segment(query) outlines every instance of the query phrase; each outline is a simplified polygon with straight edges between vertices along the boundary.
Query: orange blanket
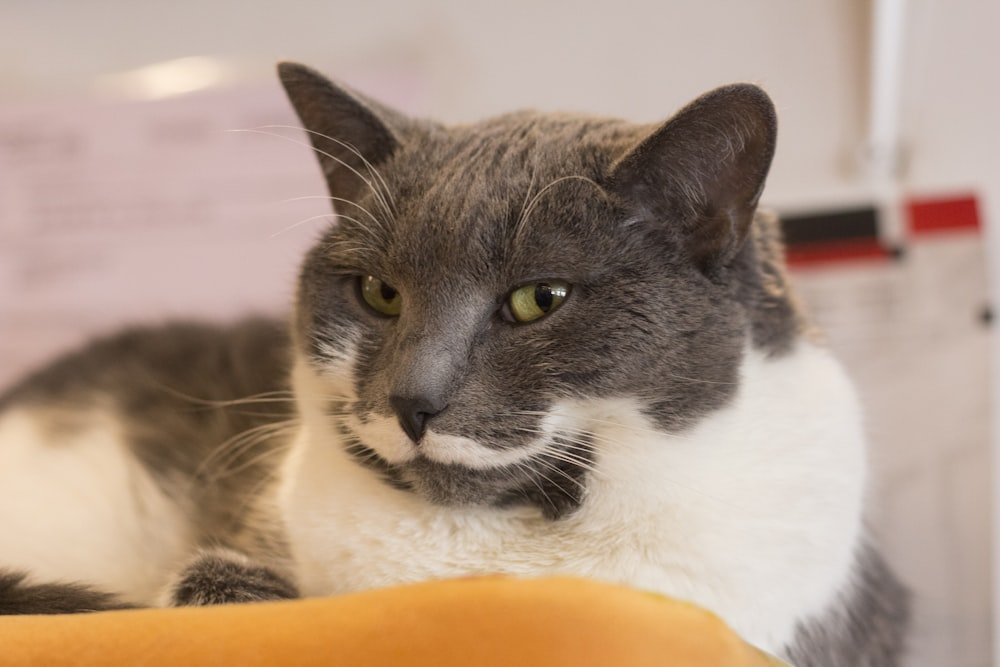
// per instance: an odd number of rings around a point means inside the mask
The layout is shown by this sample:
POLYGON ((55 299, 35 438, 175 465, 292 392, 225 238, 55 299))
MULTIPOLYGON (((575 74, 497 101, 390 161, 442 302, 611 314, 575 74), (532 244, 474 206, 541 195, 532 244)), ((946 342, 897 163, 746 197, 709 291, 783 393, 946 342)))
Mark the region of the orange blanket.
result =
POLYGON ((126 611, 66 616, 0 617, 0 665, 142 665, 146 666, 241 665, 351 665, 476 666, 601 666, 768 667, 780 664, 746 645, 714 615, 694 606, 628 588, 570 578, 519 580, 498 577, 427 583, 323 599, 200 608, 126 611))

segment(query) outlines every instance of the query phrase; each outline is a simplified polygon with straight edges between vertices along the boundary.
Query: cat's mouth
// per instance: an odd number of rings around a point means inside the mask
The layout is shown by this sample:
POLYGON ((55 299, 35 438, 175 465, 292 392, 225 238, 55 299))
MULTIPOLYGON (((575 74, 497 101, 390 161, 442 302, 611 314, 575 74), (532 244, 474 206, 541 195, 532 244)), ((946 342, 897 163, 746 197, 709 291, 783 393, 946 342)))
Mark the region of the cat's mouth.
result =
POLYGON ((578 437, 574 441, 572 458, 561 452, 560 436, 556 435, 548 446, 515 462, 487 467, 477 467, 431 459, 418 450, 403 462, 389 462, 344 424, 340 428, 346 450, 358 464, 376 473, 389 485, 401 491, 413 493, 436 505, 450 506, 521 507, 528 506, 536 508, 547 518, 553 520, 563 518, 580 507, 584 500, 587 474, 593 463, 592 447, 581 448, 578 437))

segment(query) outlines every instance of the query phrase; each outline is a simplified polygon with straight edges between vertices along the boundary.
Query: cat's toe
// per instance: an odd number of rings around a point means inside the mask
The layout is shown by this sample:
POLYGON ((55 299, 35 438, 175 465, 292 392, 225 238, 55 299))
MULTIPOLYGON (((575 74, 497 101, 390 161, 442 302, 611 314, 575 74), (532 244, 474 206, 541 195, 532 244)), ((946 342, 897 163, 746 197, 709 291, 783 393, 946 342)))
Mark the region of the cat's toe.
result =
POLYGON ((256 564, 236 553, 217 551, 203 553, 184 570, 168 592, 169 606, 197 606, 292 599, 300 597, 295 585, 269 567, 256 564))

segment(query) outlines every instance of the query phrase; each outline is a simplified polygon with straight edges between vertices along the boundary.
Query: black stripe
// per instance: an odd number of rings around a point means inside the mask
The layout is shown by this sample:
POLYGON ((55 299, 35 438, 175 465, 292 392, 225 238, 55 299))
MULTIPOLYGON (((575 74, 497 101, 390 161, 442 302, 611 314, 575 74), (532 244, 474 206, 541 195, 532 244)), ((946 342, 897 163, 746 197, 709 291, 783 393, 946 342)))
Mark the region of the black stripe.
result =
POLYGON ((867 206, 850 209, 842 209, 802 214, 782 216, 782 230, 786 244, 790 246, 831 241, 873 239, 878 238, 879 226, 878 210, 873 207, 867 206))

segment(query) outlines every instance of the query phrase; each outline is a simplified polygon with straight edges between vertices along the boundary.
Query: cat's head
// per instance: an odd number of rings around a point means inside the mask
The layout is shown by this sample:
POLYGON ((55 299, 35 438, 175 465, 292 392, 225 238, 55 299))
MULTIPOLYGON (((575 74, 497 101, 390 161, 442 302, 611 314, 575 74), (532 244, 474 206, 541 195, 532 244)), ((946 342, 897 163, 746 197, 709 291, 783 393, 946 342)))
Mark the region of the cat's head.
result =
POLYGON ((409 118, 329 81, 301 65, 282 64, 279 74, 318 154, 338 216, 306 258, 300 276, 295 324, 298 356, 311 378, 311 391, 323 399, 329 421, 360 465, 371 467, 391 484, 439 504, 535 505, 552 519, 573 511, 586 497, 588 473, 613 443, 595 439, 586 410, 602 401, 630 401, 658 431, 681 431, 723 406, 736 390, 743 351, 752 344, 777 354, 795 337, 795 315, 780 289, 780 261, 762 246, 753 221, 774 149, 776 129, 773 106, 764 92, 752 85, 732 85, 705 94, 662 125, 648 126, 585 116, 521 112, 453 128, 409 118))

